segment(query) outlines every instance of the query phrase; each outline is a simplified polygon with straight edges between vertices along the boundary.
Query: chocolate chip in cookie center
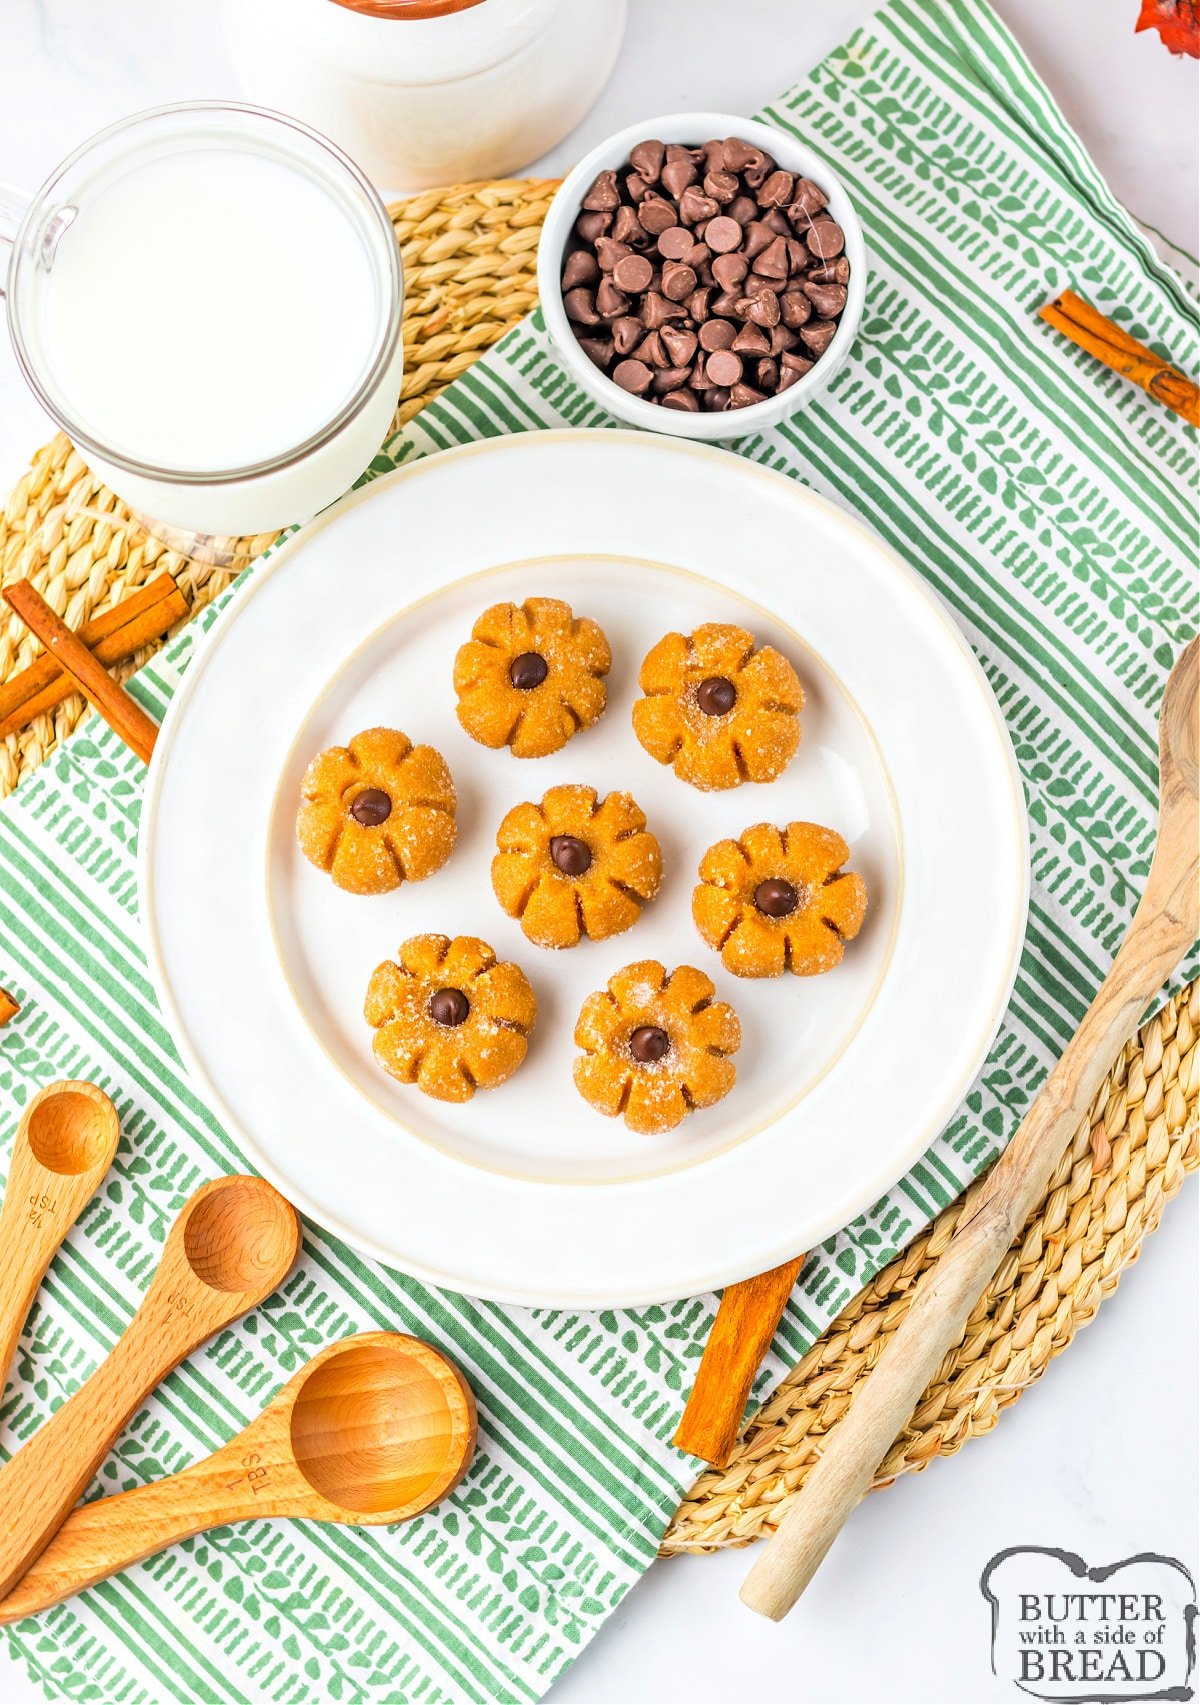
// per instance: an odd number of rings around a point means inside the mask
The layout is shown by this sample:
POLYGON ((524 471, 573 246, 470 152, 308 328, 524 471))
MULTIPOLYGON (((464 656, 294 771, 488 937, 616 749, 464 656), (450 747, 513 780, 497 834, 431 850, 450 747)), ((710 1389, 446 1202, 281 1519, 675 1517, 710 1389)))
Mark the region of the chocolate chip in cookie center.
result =
POLYGON ((526 652, 515 657, 509 667, 509 678, 512 685, 519 690, 530 690, 540 685, 546 680, 548 673, 548 666, 544 657, 538 652, 526 652))
POLYGON ((359 792, 350 806, 350 814, 359 825, 366 827, 379 826, 388 819, 392 810, 392 801, 389 795, 380 788, 369 787, 359 792))
POLYGON ((646 1064, 653 1064, 661 1061, 670 1050, 670 1039, 666 1031, 657 1026, 641 1026, 633 1031, 629 1041, 629 1051, 636 1062, 646 1064))
POLYGON ((828 198, 818 185, 781 167, 764 150, 735 136, 690 147, 649 140, 637 145, 623 165, 600 173, 586 195, 562 260, 562 304, 586 359, 627 394, 670 410, 719 412, 753 406, 788 390, 804 376, 800 369, 774 359, 803 340, 808 366, 826 351, 848 306, 851 264, 845 253, 845 231, 828 212, 828 198), (658 359, 656 333, 667 325, 701 339, 705 352, 725 351, 744 328, 777 328, 782 319, 786 334, 749 376, 742 376, 736 359, 749 351, 742 343, 713 363, 658 359), (802 340, 787 335, 805 324, 802 340))
POLYGON ((571 877, 583 876, 592 865, 592 853, 587 844, 576 837, 568 835, 557 835, 552 837, 549 844, 551 858, 560 872, 571 877))
POLYGON ((759 912, 774 919, 781 919, 789 916, 796 910, 799 903, 799 895, 795 886, 784 879, 772 878, 759 882, 754 892, 754 905, 759 912))
POLYGON ((708 716, 719 716, 727 714, 733 707, 737 698, 737 691, 732 681, 723 676, 715 676, 704 679, 696 689, 696 701, 701 711, 708 716))
POLYGON ((439 1025, 449 1028, 457 1027, 465 1021, 470 1011, 470 1004, 465 994, 459 989, 452 987, 445 987, 434 992, 428 1003, 428 1015, 439 1025))

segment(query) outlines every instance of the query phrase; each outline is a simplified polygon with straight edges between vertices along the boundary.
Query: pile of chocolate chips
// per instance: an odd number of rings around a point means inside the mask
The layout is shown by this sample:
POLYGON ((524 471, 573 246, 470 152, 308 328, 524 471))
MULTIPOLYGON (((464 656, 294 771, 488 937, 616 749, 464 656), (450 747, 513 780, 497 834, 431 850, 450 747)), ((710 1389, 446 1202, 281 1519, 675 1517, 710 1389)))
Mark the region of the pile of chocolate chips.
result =
POLYGON ((586 193, 562 267, 563 303, 579 343, 590 359, 622 389, 674 410, 717 412, 749 406, 786 389, 812 368, 831 343, 846 302, 850 269, 841 228, 827 212, 827 198, 816 183, 780 169, 766 152, 736 137, 690 147, 647 139, 633 148, 625 167, 601 172, 586 193))

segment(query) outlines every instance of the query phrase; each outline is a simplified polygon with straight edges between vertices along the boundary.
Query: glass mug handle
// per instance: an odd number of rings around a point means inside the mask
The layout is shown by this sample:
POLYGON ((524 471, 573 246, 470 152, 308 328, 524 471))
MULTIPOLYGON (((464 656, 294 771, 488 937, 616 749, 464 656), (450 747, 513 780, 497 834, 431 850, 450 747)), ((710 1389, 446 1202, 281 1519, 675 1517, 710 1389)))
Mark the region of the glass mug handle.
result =
POLYGON ((5 297, 9 260, 18 230, 30 204, 31 197, 15 187, 0 181, 0 301, 5 297))

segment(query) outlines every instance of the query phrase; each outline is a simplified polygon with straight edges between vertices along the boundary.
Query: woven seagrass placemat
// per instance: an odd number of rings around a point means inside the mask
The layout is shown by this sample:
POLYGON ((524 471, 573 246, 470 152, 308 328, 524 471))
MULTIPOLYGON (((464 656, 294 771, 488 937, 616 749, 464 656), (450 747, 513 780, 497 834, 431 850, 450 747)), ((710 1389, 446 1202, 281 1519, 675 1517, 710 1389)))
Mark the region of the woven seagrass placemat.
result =
MULTIPOLYGON (((1042 1204, 974 1312, 964 1342, 951 1354, 880 1470, 880 1486, 985 1432, 1095 1315, 1197 1161, 1197 1104, 1200 1097, 1200 984, 1184 990, 1129 1042, 1064 1156, 1042 1204)), ((852 1302, 748 1425, 729 1467, 700 1476, 662 1542, 665 1554, 743 1544, 770 1532, 904 1314, 917 1282, 951 1237, 970 1193, 952 1205, 852 1302)), ((406 269, 405 375, 396 424, 408 419, 536 303, 535 249, 554 181, 509 180, 428 192, 391 210, 406 269)), ((210 562, 188 559, 149 534, 111 492, 96 482, 62 435, 39 451, 0 515, 0 582, 29 577, 72 627, 105 610, 164 569, 175 577, 195 611, 211 600, 274 535, 242 540, 210 562)), ((74 729, 87 707, 74 697, 0 744, 0 797, 74 729)), ((0 682, 28 663, 35 649, 21 623, 9 617, 0 626, 0 682)), ((128 674, 149 656, 150 647, 122 668, 128 674)))

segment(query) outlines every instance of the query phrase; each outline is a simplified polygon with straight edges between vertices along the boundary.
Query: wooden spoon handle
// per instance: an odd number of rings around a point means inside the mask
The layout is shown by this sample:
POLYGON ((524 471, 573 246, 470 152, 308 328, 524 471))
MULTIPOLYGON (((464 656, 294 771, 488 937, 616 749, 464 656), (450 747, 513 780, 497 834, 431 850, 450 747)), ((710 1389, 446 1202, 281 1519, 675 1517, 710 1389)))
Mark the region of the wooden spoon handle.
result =
POLYGON ((263 1179, 237 1175, 209 1181, 192 1194, 170 1231, 149 1289, 124 1335, 88 1381, 51 1417, 0 1471, 0 1596, 4 1596, 48 1543, 86 1487, 112 1441, 151 1391, 195 1348, 264 1299, 290 1270, 299 1245, 299 1224, 294 1209, 263 1179))
POLYGON ((673 1441, 676 1447, 719 1467, 725 1467, 736 1441, 753 1380, 768 1349, 802 1265, 803 1254, 767 1272, 725 1287, 690 1396, 673 1441))
POLYGON ((78 1178, 64 1178, 39 1165, 28 1151, 18 1148, 14 1154, 0 1220, 0 1389, 2 1393, 15 1348, 34 1298, 51 1261, 87 1200, 95 1189, 90 1175, 81 1191, 78 1178))
POLYGON ((41 1427, 0 1471, 0 1596, 7 1593, 63 1522, 86 1488, 114 1439, 147 1397, 192 1350, 245 1309, 246 1303, 231 1293, 211 1292, 198 1298, 172 1289, 161 1266, 136 1315, 117 1344, 88 1380, 41 1427))
POLYGON ((91 1084, 70 1081, 43 1088, 23 1118, 14 1148, 0 1221, 0 1396, 3 1390, 16 1345, 35 1295, 51 1261, 111 1164, 119 1137, 119 1122, 108 1098, 91 1084), (78 1173, 54 1172, 35 1157, 26 1134, 31 1116, 52 1097, 62 1096, 64 1101, 81 1094, 100 1103, 109 1116, 110 1136, 98 1149, 94 1163, 78 1173))
POLYGON ((787 1614, 811 1579, 849 1515, 871 1485, 874 1473, 947 1355, 960 1341, 973 1308, 1046 1188, 1060 1158, 1121 1047, 1147 1005, 1196 934, 1196 866, 1194 805, 1190 846, 1175 842, 1161 864, 1158 855, 1142 903, 1109 973, 1080 1026, 1005 1153, 995 1165, 944 1254, 920 1286, 907 1315, 841 1422, 826 1438, 821 1455, 790 1510, 743 1585, 741 1598, 749 1607, 777 1621, 787 1614))
POLYGON ((285 1512, 258 1505, 256 1468, 242 1459, 255 1455, 243 1434, 215 1454, 174 1475, 118 1495, 93 1501, 76 1508, 0 1604, 0 1626, 46 1609, 177 1542, 215 1525, 285 1512))

